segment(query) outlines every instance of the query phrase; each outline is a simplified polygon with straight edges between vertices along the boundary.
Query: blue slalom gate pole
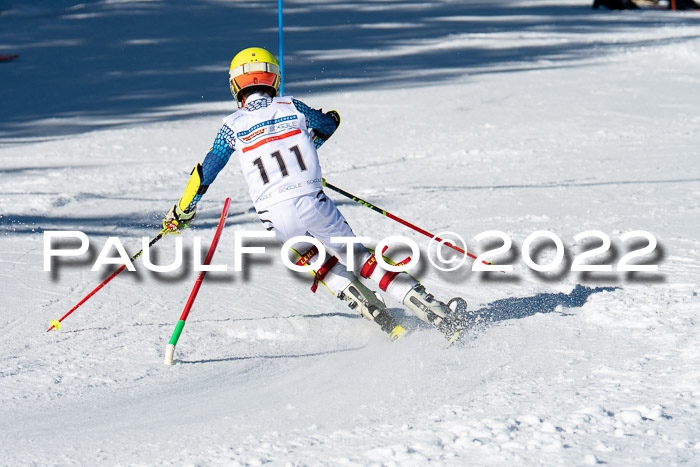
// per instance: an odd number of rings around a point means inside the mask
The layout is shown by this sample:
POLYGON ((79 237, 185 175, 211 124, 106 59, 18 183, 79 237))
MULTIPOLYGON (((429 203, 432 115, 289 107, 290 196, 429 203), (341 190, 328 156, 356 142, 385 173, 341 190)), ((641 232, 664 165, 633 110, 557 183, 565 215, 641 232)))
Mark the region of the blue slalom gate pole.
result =
POLYGON ((282 0, 278 0, 278 19, 279 41, 279 58, 281 79, 280 80, 280 96, 284 96, 284 63, 283 40, 283 11, 282 0))

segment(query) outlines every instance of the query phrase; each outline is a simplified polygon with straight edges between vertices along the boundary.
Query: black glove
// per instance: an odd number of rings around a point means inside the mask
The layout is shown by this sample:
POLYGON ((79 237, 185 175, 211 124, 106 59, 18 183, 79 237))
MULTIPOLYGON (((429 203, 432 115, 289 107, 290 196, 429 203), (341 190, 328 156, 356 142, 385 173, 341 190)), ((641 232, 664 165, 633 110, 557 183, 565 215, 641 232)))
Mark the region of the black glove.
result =
POLYGON ((326 113, 326 115, 330 116, 335 121, 336 125, 336 129, 339 127, 341 119, 339 114, 336 110, 332 110, 326 113))
POLYGON ((328 134, 322 133, 318 129, 314 129, 314 139, 315 143, 317 137, 321 142, 316 144, 317 148, 326 141, 328 140, 338 127, 340 123, 340 117, 338 111, 332 110, 324 114, 330 117, 334 120, 335 126, 332 131, 328 134))

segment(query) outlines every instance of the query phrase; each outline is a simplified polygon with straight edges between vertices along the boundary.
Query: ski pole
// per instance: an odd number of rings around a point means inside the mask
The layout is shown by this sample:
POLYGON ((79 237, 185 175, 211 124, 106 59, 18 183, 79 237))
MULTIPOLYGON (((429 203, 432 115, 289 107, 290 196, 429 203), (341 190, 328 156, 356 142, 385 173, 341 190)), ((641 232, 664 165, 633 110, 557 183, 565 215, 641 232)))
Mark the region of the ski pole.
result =
MULTIPOLYGON (((477 259, 477 257, 454 245, 409 222, 402 219, 374 205, 351 194, 335 186, 323 179, 323 185, 351 199, 356 202, 369 208, 418 232, 435 240, 453 249, 474 259, 477 259)), ((483 261, 481 262, 485 264, 490 264, 490 263, 483 261)))
MULTIPOLYGON (((165 357, 163 363, 167 365, 174 365, 174 357, 175 347, 183 330, 187 318, 206 274, 206 269, 200 272, 183 311, 166 348, 165 357)), ((224 205, 219 223, 212 242, 209 249, 203 265, 209 265, 211 262, 220 238, 227 216, 231 199, 227 198, 224 205)))
MULTIPOLYGON (((102 282, 62 317, 58 320, 51 320, 51 327, 46 331, 48 332, 55 328, 60 328, 60 323, 84 303, 109 282, 126 268, 126 264, 121 266, 102 282)), ((172 231, 169 225, 163 229, 150 241, 148 246, 149 248, 163 237, 172 231)), ((143 249, 142 249, 130 258, 130 262, 132 263, 143 253, 143 249)))

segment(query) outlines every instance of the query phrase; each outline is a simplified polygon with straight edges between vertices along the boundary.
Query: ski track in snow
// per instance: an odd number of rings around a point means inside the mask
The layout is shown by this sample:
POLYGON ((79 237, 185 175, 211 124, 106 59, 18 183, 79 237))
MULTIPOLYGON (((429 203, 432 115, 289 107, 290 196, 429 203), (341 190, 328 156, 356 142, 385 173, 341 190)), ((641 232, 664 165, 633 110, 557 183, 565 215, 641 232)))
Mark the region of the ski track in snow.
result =
MULTIPOLYGON (((323 290, 312 296, 309 277, 292 274, 277 261, 279 246, 267 242, 268 256, 249 260, 247 273, 209 273, 177 347, 175 367, 161 365, 164 350, 197 275, 192 270, 192 237, 211 240, 225 196, 234 199, 214 264, 233 265, 233 231, 260 229, 236 162, 231 161, 199 205, 196 226, 183 234, 186 267, 169 274, 125 271, 64 321, 61 331, 46 333, 50 320, 59 318, 110 273, 89 271, 107 237, 117 235, 131 254, 156 233, 163 215, 180 194, 192 166, 204 156, 224 116, 233 110, 223 79, 230 54, 251 44, 231 40, 227 14, 250 15, 250 22, 235 28, 275 50, 274 16, 262 2, 73 1, 0 3, 0 53, 20 52, 20 59, 0 65, 0 75, 9 88, 0 128, 0 281, 4 298, 0 320, 0 465, 537 465, 696 465, 700 454, 700 334, 697 329, 700 287, 699 148, 700 18, 696 13, 590 11, 585 1, 430 2, 288 2, 288 91, 315 107, 338 108, 344 124, 319 153, 327 180, 434 233, 448 230, 462 234, 475 254, 488 248, 472 238, 487 229, 508 232, 515 247, 496 262, 515 265, 515 273, 482 275, 469 271, 472 262, 449 274, 424 265, 416 274, 437 297, 464 296, 481 321, 459 344, 445 350, 441 337, 391 302, 391 311, 413 333, 390 345, 379 330, 323 290), (565 271, 582 248, 572 238, 585 230, 601 230, 613 239, 613 249, 597 260, 614 266, 632 247, 618 239, 625 232, 643 229, 656 235, 658 248, 644 259, 660 265, 658 273, 574 273, 565 271), (519 255, 524 239, 538 229, 555 231, 567 248, 563 269, 543 276, 528 270, 519 255), (84 230, 92 244, 85 258, 58 260, 53 272, 43 272, 44 230, 84 230), (55 67, 55 92, 49 100, 35 75, 55 67), (120 27, 130 13, 133 28, 99 49, 100 38, 120 27), (64 46, 74 72, 51 54, 64 46), (177 51, 185 38, 202 57, 177 51), (382 64, 386 65, 388 83, 376 80, 382 64), (148 64, 163 68, 167 83, 148 64)), ((378 239, 405 234, 427 249, 427 238, 329 191, 357 234, 378 239)), ((158 263, 171 259, 175 242, 168 236, 155 247, 158 263)), ((538 260, 546 262, 554 255, 545 247, 538 260)))

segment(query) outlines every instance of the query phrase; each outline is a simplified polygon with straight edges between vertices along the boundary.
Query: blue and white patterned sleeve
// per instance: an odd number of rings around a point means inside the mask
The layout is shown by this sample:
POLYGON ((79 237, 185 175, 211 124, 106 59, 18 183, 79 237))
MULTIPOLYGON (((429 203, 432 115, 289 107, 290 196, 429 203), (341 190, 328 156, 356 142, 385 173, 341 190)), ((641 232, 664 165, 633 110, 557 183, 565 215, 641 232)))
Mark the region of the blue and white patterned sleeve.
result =
POLYGON ((321 147, 330 137, 334 133, 338 126, 339 120, 334 119, 329 113, 323 113, 321 110, 313 109, 304 103, 296 99, 292 99, 293 102, 297 110, 306 117, 309 128, 313 129, 315 136, 313 140, 317 149, 321 147))
POLYGON ((197 193, 184 211, 190 212, 194 209, 208 187, 215 179, 219 173, 227 163, 235 150, 235 140, 233 132, 227 125, 223 125, 219 131, 212 147, 207 154, 202 164, 202 177, 200 183, 202 193, 197 193))

